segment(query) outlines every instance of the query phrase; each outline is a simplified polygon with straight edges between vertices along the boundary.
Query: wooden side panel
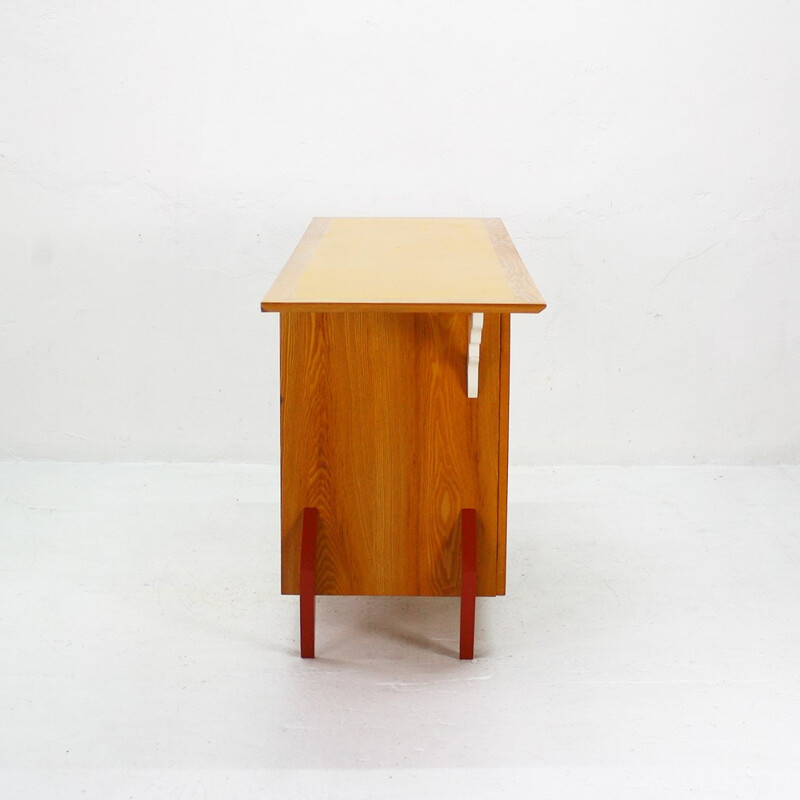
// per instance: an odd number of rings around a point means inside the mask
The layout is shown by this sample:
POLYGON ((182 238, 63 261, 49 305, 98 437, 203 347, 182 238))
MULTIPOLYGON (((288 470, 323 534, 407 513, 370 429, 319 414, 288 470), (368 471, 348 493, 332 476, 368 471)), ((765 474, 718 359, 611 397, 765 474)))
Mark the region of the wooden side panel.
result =
POLYGON ((481 351, 479 398, 466 398, 467 314, 356 313, 282 313, 281 322, 282 592, 298 592, 302 510, 306 505, 319 508, 317 594, 424 595, 458 595, 460 591, 460 510, 466 506, 478 509, 478 594, 495 595, 497 582, 498 460, 500 428, 500 314, 486 314, 481 351))
POLYGON ((499 452, 497 558, 497 578, 496 593, 503 596, 506 592, 507 536, 508 474, 509 430, 510 351, 510 314, 502 314, 500 320, 499 404, 499 452))

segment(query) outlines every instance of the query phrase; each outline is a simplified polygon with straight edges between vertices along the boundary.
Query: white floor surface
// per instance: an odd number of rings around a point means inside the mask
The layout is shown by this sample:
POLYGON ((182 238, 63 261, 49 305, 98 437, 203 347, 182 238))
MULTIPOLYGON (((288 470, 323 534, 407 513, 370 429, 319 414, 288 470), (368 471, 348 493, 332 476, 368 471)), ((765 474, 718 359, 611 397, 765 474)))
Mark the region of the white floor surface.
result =
POLYGON ((233 798, 638 798, 800 798, 800 468, 541 468, 511 472, 507 597, 479 600, 475 661, 458 661, 458 600, 435 598, 320 598, 317 604, 317 660, 303 661, 298 656, 298 602, 279 594, 278 474, 274 468, 245 465, 116 465, 0 463, 0 799, 233 798))

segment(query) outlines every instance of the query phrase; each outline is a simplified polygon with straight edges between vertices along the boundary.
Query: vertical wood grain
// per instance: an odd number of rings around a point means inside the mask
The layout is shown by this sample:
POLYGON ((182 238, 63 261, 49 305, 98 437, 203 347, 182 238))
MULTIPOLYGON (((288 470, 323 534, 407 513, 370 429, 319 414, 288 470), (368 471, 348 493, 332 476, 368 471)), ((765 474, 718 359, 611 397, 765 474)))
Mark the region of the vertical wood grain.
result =
POLYGON ((499 398, 499 436, 497 537, 497 576, 496 593, 503 596, 506 591, 508 476, 509 437, 510 356, 510 314, 501 314, 500 319, 499 398))
POLYGON ((481 351, 479 398, 466 398, 468 314, 348 313, 290 313, 281 314, 282 562, 282 588, 285 594, 298 592, 300 520, 304 506, 319 508, 317 593, 326 594, 458 595, 460 590, 459 515, 464 506, 478 509, 478 593, 494 595, 497 585, 498 460, 500 429, 501 314, 487 314, 481 351))

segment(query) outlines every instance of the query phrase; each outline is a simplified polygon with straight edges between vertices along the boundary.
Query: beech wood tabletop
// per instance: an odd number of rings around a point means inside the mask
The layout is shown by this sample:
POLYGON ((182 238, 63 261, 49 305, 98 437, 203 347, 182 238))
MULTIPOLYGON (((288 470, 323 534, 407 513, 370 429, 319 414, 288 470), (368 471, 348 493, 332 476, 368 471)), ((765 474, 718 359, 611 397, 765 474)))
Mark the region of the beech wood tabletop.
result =
POLYGON ((339 311, 372 310, 416 312, 437 311, 537 313, 545 308, 545 303, 525 267, 501 220, 497 218, 314 218, 290 258, 261 303, 261 311, 339 311))

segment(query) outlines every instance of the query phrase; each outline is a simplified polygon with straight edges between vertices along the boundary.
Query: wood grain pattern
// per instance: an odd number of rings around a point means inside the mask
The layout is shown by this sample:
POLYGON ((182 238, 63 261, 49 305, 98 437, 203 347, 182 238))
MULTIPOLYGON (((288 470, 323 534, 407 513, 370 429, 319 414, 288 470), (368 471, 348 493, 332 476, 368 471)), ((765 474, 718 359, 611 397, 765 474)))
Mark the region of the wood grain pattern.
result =
POLYGON ((508 478, 509 436, 510 357, 510 315, 504 313, 500 318, 499 395, 499 429, 497 501, 498 515, 497 559, 497 575, 496 594, 503 596, 506 592, 508 478))
POLYGON ((500 221, 471 218, 327 218, 314 221, 295 252, 262 302, 262 310, 347 311, 377 310, 416 313, 423 311, 456 311, 537 312, 546 307, 500 221))
POLYGON ((478 508, 478 594, 493 595, 497 589, 499 453, 500 449, 501 315, 485 315, 478 399, 466 398, 467 314, 349 313, 285 313, 281 315, 282 591, 298 593, 302 509, 308 505, 319 509, 317 588, 318 594, 419 595, 458 595, 460 591, 459 513, 464 507, 478 508))
POLYGON ((501 219, 497 218, 489 218, 482 220, 488 233, 508 283, 517 298, 521 301, 537 307, 538 312, 545 308, 545 302, 524 265, 501 219))

